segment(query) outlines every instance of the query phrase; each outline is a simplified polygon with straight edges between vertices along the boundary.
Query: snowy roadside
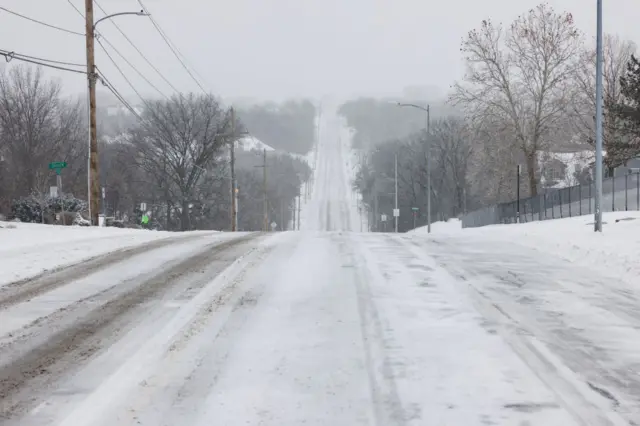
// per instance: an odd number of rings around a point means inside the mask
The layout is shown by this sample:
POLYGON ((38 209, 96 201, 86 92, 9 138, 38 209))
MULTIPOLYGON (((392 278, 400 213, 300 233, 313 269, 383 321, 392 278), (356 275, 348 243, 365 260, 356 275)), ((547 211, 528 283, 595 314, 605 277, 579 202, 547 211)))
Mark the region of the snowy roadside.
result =
POLYGON ((446 223, 434 223, 432 227, 432 235, 428 236, 424 227, 408 233, 413 238, 460 238, 481 242, 482 240, 501 241, 507 244, 518 244, 591 268, 629 283, 635 282, 640 274, 640 263, 637 258, 640 251, 640 212, 633 211, 629 212, 603 212, 604 232, 600 234, 593 231, 593 215, 515 225, 495 225, 478 228, 461 229, 459 220, 452 220, 446 223))
POLYGON ((71 265, 98 256, 107 254, 117 250, 133 247, 154 241, 172 238, 180 238, 192 235, 213 235, 220 234, 208 231, 181 233, 127 229, 87 227, 68 227, 36 224, 0 222, 0 281, 0 285, 32 277, 51 270, 71 265))

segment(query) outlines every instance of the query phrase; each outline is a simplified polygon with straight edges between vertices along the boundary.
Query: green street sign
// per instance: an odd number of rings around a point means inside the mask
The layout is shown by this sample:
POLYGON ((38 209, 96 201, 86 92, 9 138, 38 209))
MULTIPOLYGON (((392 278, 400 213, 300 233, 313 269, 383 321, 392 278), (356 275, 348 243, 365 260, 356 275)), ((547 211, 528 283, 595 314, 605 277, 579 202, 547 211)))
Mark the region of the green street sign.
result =
POLYGON ((419 211, 419 208, 418 207, 412 207, 412 211, 417 211, 415 212, 419 211))
POLYGON ((60 169, 68 167, 66 162, 51 162, 53 163, 49 163, 49 169, 60 169))

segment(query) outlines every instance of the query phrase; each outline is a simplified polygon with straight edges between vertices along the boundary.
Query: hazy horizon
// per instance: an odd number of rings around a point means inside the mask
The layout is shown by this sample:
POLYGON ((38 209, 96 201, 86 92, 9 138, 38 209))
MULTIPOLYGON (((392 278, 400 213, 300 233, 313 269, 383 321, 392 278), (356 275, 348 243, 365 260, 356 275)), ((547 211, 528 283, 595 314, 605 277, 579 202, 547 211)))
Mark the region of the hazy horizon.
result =
MULTIPOLYGON (((352 0, 348 3, 336 0, 295 3, 284 0, 238 0, 220 7, 202 0, 188 0, 178 3, 165 0, 146 0, 145 5, 203 80, 204 89, 225 99, 280 100, 293 97, 318 98, 327 95, 342 98, 361 96, 400 96, 407 86, 422 87, 443 98, 453 82, 462 76, 463 64, 459 49, 461 39, 485 18, 507 23, 541 2, 537 0, 508 1, 504 0, 475 1, 459 0, 429 5, 419 0, 374 1, 352 0)), ((85 37, 54 30, 0 11, 0 49, 56 60, 81 63, 85 62, 85 37)), ((117 23, 156 67, 179 91, 200 91, 160 37, 147 17, 115 17, 117 23)), ((4 0, 3 6, 18 13, 77 32, 84 32, 84 21, 66 0, 4 0)), ((640 31, 633 21, 633 14, 625 13, 635 3, 631 0, 619 0, 605 3, 605 31, 640 42, 640 31)), ((108 21, 104 21, 97 29, 163 93, 170 95, 173 91, 149 66, 108 21)), ((556 9, 571 11, 579 28, 592 38, 595 30, 595 1, 586 8, 583 0, 556 0, 548 2, 556 9)), ((135 94, 97 45, 96 62, 122 94, 131 99, 135 94)), ((85 82, 84 76, 47 69, 46 76, 59 78, 68 94, 84 94, 85 82)), ((144 97, 160 96, 114 52, 108 47, 112 56, 144 97)), ((97 2, 110 13, 140 10, 136 0, 102 0, 97 2)), ((84 1, 70 0, 74 5, 84 11, 84 1)), ((96 19, 103 16, 96 6, 96 19)))

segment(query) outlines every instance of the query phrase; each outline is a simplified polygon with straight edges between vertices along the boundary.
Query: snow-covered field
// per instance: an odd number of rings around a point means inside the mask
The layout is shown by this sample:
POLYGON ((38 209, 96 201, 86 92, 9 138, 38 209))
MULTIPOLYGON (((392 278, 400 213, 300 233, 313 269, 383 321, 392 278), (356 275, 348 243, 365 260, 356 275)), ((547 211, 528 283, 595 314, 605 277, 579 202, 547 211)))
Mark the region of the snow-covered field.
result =
POLYGON ((212 235, 212 232, 176 233, 113 228, 83 227, 70 227, 9 222, 0 222, 0 281, 0 285, 24 279, 52 270, 115 251, 133 247, 159 240, 181 238, 197 235, 212 235))
POLYGON ((434 224, 431 236, 421 229, 407 235, 359 232, 363 219, 350 186, 356 159, 341 120, 327 112, 323 119, 311 197, 302 209, 302 231, 270 234, 220 233, 168 234, 144 231, 50 227, 29 224, 0 230, 0 344, 0 424, 10 426, 205 426, 216 425, 317 426, 532 425, 556 426, 640 424, 640 290, 632 279, 638 269, 633 258, 639 221, 618 221, 609 213, 604 235, 594 235, 585 218, 464 230, 455 222, 434 224))

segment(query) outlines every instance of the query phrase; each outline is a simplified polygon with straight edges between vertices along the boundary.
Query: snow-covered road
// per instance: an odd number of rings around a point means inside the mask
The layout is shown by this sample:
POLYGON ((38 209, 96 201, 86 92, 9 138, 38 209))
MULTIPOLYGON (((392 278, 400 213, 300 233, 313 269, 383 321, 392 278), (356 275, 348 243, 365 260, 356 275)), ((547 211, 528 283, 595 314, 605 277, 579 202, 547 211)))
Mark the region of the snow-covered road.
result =
POLYGON ((328 116, 324 122, 312 197, 303 209, 302 231, 271 234, 199 234, 144 242, 127 250, 108 253, 82 263, 29 278, 17 271, 21 281, 0 285, 0 424, 11 426, 164 426, 257 425, 400 426, 447 425, 627 425, 640 423, 640 387, 638 289, 560 258, 486 234, 434 236, 361 233, 356 201, 350 192, 349 137, 337 118, 328 116))

